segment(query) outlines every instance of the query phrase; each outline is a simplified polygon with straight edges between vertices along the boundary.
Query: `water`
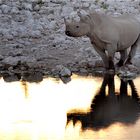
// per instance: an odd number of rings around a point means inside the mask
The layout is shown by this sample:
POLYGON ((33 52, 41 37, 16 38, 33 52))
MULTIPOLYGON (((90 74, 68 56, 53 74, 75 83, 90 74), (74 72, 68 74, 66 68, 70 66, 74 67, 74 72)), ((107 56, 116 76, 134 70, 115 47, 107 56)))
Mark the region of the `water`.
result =
POLYGON ((23 81, 6 83, 1 77, 0 82, 0 140, 86 140, 107 140, 111 139, 116 140, 140 140, 140 109, 139 102, 140 90, 139 77, 133 80, 125 81, 121 81, 116 75, 115 77, 107 75, 103 78, 104 77, 83 77, 74 75, 69 83, 65 84, 59 79, 48 78, 44 78, 42 82, 36 83, 31 83, 23 81))

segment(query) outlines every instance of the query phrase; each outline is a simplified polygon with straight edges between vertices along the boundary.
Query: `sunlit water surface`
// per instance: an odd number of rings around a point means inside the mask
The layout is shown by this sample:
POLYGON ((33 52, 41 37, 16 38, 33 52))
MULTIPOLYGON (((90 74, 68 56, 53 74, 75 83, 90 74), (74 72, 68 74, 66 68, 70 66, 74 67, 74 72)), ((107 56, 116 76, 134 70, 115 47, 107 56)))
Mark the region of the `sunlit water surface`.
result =
MULTIPOLYGON (((6 83, 1 77, 0 82, 0 140, 85 140, 111 140, 109 139, 118 140, 140 140, 140 119, 138 110, 133 112, 131 106, 128 105, 128 110, 130 109, 130 117, 128 112, 124 119, 126 119, 125 124, 121 118, 121 121, 109 121, 107 120, 113 117, 115 118, 112 114, 113 112, 117 112, 118 104, 114 106, 114 97, 112 97, 111 101, 107 99, 106 103, 102 104, 102 100, 92 103, 100 88, 104 79, 100 77, 82 77, 74 75, 71 82, 65 84, 60 80, 49 78, 45 78, 42 82, 38 83, 21 82, 16 82, 6 83), (95 117, 95 122, 98 121, 96 115, 97 114, 101 115, 99 125, 101 126, 96 130, 97 123, 95 127, 87 123, 86 128, 83 128, 82 124, 83 125, 88 117, 94 122, 95 117), (102 125, 102 119, 103 114, 111 114, 103 118, 109 124, 102 125), (92 104, 96 104, 94 113, 94 106, 91 114, 91 111, 92 104), (79 116, 85 113, 85 120, 79 116), (74 121, 74 114, 77 114, 78 118, 75 117, 75 123, 74 121), (130 119, 132 115, 132 123, 130 119), (93 114, 93 120, 91 119, 93 114), (128 124, 127 121, 127 116, 128 118, 128 124), (73 117, 68 117, 72 115, 73 117), (135 113, 133 117, 133 113, 135 113)), ((140 78, 136 78, 133 82, 138 93, 140 96, 140 78)), ((120 79, 115 76, 115 92, 120 92, 120 79)), ((131 99, 130 87, 128 87, 128 95, 131 99)), ((137 99, 135 102, 139 102, 137 99)), ((134 106, 133 106, 135 111, 135 104, 134 106)))

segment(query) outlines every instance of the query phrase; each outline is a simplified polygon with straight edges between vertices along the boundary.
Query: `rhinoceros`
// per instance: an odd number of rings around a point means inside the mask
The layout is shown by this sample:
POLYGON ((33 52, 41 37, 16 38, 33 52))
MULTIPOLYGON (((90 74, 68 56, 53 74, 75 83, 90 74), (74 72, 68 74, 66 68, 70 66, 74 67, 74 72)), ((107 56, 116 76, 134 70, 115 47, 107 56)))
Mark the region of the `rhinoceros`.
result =
POLYGON ((114 58, 115 52, 120 52, 120 59, 118 63, 117 64, 119 67, 125 64, 132 64, 131 60, 134 56, 136 52, 136 50, 140 42, 140 23, 136 17, 129 15, 121 15, 116 17, 108 15, 95 12, 93 12, 86 15, 81 15, 83 14, 78 13, 79 18, 80 16, 80 21, 73 21, 69 22, 65 19, 64 19, 66 27, 65 32, 66 35, 72 37, 78 37, 85 36, 89 37, 90 40, 93 45, 93 46, 96 51, 101 57, 103 61, 105 67, 108 71, 108 69, 115 70, 114 62, 114 58), (130 48, 130 51, 128 51, 128 48, 130 48))

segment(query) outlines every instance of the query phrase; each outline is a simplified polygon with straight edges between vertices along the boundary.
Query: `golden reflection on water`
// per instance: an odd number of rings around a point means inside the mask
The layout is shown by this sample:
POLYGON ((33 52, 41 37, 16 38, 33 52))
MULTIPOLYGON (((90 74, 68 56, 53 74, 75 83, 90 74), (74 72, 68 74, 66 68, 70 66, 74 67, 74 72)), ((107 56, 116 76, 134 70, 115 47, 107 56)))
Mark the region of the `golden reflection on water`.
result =
POLYGON ((40 83, 36 84, 38 83, 19 82, 5 83, 2 78, 0 81, 0 90, 3 92, 0 92, 0 139, 7 140, 27 139, 31 140, 58 139, 62 139, 63 135, 64 135, 67 118, 67 112, 74 110, 78 110, 84 112, 90 110, 90 104, 93 97, 95 93, 99 86, 95 80, 91 78, 86 78, 78 77, 74 76, 72 81, 66 85, 61 82, 63 81, 56 81, 50 78, 45 79, 40 83))
MULTIPOLYGON (((52 78, 45 78, 42 82, 38 83, 18 82, 6 83, 1 78, 0 82, 0 140, 81 140, 86 139, 90 140, 95 139, 102 140, 111 139, 113 135, 116 139, 121 140, 126 137, 125 133, 128 135, 126 131, 126 126, 118 123, 110 126, 106 129, 102 129, 98 131, 88 130, 82 130, 80 121, 73 125, 73 122, 71 120, 67 125, 67 113, 78 112, 84 113, 89 112, 92 100, 100 87, 102 82, 102 78, 92 77, 82 77, 74 75, 72 78, 72 81, 66 84, 59 80, 57 81, 52 78)), ((118 91, 119 83, 119 79, 115 78, 116 88, 118 91)), ((139 130, 140 119, 135 126, 135 130, 139 130)), ((127 126, 127 131, 131 130, 131 126, 127 126)), ((136 137, 140 138, 139 132, 136 137)), ((136 87, 138 87, 137 82, 136 83, 136 87)), ((133 133, 136 135, 134 130, 133 133)), ((140 79, 135 79, 137 80, 139 81, 140 79)))

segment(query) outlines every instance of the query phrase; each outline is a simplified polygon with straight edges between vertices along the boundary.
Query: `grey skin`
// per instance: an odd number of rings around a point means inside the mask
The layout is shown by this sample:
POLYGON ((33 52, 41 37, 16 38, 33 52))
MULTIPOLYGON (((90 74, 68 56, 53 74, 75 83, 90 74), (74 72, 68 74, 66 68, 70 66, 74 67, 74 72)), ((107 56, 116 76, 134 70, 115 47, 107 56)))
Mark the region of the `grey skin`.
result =
POLYGON ((131 61, 135 54, 137 48, 140 43, 140 23, 137 19, 132 16, 128 15, 122 15, 118 17, 113 17, 95 12, 93 12, 88 15, 84 16, 80 14, 78 14, 80 18, 80 21, 76 21, 68 22, 65 20, 66 29, 65 31, 66 35, 70 36, 71 37, 77 37, 86 36, 90 38, 91 43, 92 43, 94 48, 101 57, 104 63, 104 65, 106 69, 111 69, 115 70, 113 59, 114 59, 115 52, 120 52, 120 59, 118 63, 116 65, 121 66, 125 64, 131 64, 131 61), (128 48, 130 48, 130 49, 129 53, 127 52, 128 48))

